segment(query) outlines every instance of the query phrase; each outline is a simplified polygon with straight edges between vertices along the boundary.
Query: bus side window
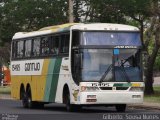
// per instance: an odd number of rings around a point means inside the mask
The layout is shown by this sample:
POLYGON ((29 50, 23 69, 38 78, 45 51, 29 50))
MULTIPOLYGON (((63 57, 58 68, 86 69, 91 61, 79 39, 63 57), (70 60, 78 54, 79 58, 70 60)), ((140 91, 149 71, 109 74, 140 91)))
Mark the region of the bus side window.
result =
POLYGON ((26 40, 25 43, 25 57, 30 57, 31 55, 31 49, 32 45, 31 47, 32 40, 26 40))
POLYGON ((73 31, 72 36, 72 47, 76 47, 79 46, 80 42, 80 35, 79 31, 73 31))
POLYGON ((33 41, 33 48, 32 55, 35 56, 35 57, 40 55, 40 38, 35 38, 33 41))
POLYGON ((59 36, 53 36, 51 37, 50 46, 50 52, 51 54, 55 54, 55 55, 59 54, 59 36))
POLYGON ((45 56, 49 54, 49 41, 48 37, 42 37, 41 40, 41 50, 42 56, 45 56))
POLYGON ((69 53, 69 34, 63 34, 65 35, 61 35, 61 39, 60 52, 63 53, 69 53))
POLYGON ((13 41, 15 42, 12 42, 12 57, 13 59, 17 57, 17 41, 13 41))
POLYGON ((18 41, 17 44, 17 58, 22 58, 24 54, 24 41, 18 41))

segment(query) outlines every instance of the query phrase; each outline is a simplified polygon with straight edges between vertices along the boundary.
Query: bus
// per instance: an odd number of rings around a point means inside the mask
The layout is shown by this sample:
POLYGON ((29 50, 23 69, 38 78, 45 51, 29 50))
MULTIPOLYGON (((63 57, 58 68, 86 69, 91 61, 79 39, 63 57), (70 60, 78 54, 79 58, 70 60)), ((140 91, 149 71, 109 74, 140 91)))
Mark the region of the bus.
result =
POLYGON ((138 104, 143 102, 144 91, 143 93, 144 85, 142 71, 142 46, 139 29, 133 26, 120 24, 98 23, 70 23, 66 24, 58 25, 43 28, 37 31, 29 32, 19 32, 14 35, 12 40, 11 55, 11 96, 15 99, 21 100, 24 108, 42 107, 46 104, 53 103, 61 103, 65 104, 68 111, 75 111, 80 109, 85 106, 113 106, 119 112, 125 112, 127 104, 138 104))

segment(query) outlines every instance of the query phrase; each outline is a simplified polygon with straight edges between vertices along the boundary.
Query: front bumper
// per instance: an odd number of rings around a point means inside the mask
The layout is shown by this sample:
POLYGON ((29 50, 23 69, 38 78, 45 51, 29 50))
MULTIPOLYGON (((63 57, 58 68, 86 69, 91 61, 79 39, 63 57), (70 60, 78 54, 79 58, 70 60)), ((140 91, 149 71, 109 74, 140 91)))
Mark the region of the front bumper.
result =
POLYGON ((85 104, 83 105, 92 104, 136 104, 143 103, 143 96, 144 96, 143 92, 129 92, 131 91, 126 92, 122 91, 123 92, 104 92, 100 91, 102 92, 81 92, 79 98, 77 102, 79 104, 85 104))

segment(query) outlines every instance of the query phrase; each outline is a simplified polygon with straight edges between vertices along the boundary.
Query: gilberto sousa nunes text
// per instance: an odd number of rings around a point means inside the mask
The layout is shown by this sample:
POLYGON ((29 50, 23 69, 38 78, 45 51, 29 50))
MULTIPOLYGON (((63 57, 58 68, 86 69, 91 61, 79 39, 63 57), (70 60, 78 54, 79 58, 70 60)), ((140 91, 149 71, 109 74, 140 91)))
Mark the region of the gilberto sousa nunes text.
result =
POLYGON ((106 120, 160 120, 160 114, 103 114, 103 119, 106 120))

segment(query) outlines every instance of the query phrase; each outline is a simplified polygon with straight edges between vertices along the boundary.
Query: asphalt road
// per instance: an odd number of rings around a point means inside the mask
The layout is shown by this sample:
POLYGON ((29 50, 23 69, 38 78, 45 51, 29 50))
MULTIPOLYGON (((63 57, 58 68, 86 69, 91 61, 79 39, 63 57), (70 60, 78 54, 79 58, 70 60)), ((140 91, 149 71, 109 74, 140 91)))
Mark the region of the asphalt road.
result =
MULTIPOLYGON (((121 116, 121 113, 117 113, 114 107, 89 107, 91 108, 84 107, 82 111, 78 112, 68 112, 65 110, 65 106, 61 104, 54 104, 44 105, 46 106, 42 109, 26 109, 21 106, 21 101, 9 100, 0 100, 0 120, 4 120, 9 117, 15 120, 33 120, 31 119, 38 120, 51 120, 49 119, 56 120, 103 120, 105 115, 110 115, 114 117, 119 117, 120 114, 121 116)), ((127 108, 125 115, 142 114, 159 114, 160 116, 160 111, 158 110, 147 110, 143 109, 127 108)), ((123 116, 125 114, 123 113, 122 113, 123 116)))

